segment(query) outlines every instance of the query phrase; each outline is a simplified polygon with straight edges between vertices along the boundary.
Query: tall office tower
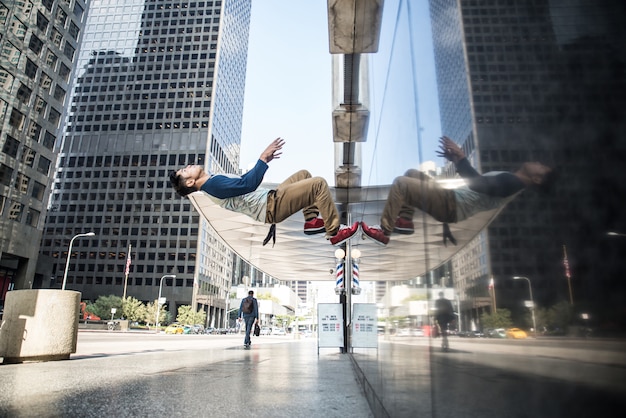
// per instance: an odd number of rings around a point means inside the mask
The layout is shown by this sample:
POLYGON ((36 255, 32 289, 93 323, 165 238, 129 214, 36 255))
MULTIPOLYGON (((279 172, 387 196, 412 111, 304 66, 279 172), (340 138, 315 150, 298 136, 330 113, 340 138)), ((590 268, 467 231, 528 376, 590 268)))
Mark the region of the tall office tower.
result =
POLYGON ((175 313, 180 304, 192 304, 208 311, 210 321, 220 322, 224 315, 233 267, 232 254, 193 209, 188 200, 178 197, 170 186, 168 173, 188 164, 203 164, 213 172, 238 173, 251 1, 246 0, 200 1, 166 0, 133 0, 114 3, 94 0, 91 5, 75 82, 42 245, 42 253, 49 257, 49 263, 39 267, 48 269, 55 286, 59 286, 64 272, 70 238, 92 230, 96 236, 77 239, 73 246, 67 276, 67 288, 81 291, 84 299, 94 299, 101 295, 131 296, 143 301, 155 301, 161 287, 170 312, 175 313), (130 250, 130 269, 126 270, 130 250))
POLYGON ((41 276, 35 276, 40 241, 42 234, 47 200, 60 140, 60 126, 65 105, 68 99, 69 85, 86 16, 86 1, 80 0, 0 1, 0 83, 3 87, 0 91, 0 309, 4 304, 6 290, 41 287, 41 276))
POLYGON ((544 308, 560 301, 569 301, 579 312, 593 305, 599 310, 608 307, 607 298, 623 303, 624 290, 619 257, 624 248, 624 239, 610 241, 605 232, 613 230, 625 232, 626 222, 623 207, 626 195, 625 177, 621 169, 626 145, 626 87, 626 39, 624 27, 626 3, 614 0, 459 0, 430 0, 443 133, 461 143, 473 165, 480 171, 515 170, 525 161, 543 161, 555 167, 561 175, 555 189, 547 196, 527 191, 510 203, 487 230, 453 259, 453 277, 468 308, 491 304, 488 292, 489 279, 494 277, 498 307, 512 308, 519 317, 525 312, 522 299, 528 299, 528 283, 524 280, 513 280, 513 275, 530 278, 535 302, 544 308), (572 269, 567 273, 564 265, 564 249, 572 269))

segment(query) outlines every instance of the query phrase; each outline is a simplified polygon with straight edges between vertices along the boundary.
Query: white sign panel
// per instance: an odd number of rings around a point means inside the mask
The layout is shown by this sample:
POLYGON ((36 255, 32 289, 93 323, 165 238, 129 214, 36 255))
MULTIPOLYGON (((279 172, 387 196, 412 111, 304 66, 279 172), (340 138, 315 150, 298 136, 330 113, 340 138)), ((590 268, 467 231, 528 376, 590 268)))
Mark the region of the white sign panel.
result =
POLYGON ((353 304, 352 327, 352 348, 377 348, 378 344, 377 325, 377 308, 376 304, 358 303, 353 304))
POLYGON ((318 347, 344 347, 344 333, 343 331, 344 325, 342 308, 341 304, 320 303, 318 306, 318 347))

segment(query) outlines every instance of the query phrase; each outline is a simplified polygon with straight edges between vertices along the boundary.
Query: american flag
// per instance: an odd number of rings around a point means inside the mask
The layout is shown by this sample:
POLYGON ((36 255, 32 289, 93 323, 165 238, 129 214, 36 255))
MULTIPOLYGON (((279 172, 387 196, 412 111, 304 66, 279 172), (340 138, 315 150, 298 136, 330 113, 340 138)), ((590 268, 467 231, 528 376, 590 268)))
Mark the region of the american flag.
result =
POLYGON ((571 277, 569 262, 567 256, 566 247, 567 246, 563 245, 563 250, 564 254, 563 263, 565 270, 565 274, 568 279, 572 278, 571 277))
POLYGON ((130 247, 129 245, 129 250, 126 263, 125 271, 125 275, 129 275, 130 268, 131 262, 131 254, 130 247))

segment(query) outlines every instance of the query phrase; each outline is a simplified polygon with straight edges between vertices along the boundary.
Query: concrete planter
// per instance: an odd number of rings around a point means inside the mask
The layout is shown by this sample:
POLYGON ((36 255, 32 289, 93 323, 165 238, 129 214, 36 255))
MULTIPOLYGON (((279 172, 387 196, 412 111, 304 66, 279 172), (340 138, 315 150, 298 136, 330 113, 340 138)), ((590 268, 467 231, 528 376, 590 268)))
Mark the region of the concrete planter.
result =
POLYGON ((7 291, 2 323, 0 330, 0 355, 5 363, 19 363, 27 361, 45 361, 69 359, 71 353, 76 351, 81 292, 74 291, 45 289, 7 291))

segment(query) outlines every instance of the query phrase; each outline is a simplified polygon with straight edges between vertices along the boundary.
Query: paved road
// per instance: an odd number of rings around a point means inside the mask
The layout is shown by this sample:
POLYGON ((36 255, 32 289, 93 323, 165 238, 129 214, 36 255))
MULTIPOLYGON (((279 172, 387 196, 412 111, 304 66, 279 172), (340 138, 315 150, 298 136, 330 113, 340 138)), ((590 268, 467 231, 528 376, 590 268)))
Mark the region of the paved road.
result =
POLYGON ((310 417, 319 416, 372 417, 370 409, 355 378, 349 358, 335 350, 326 350, 318 356, 314 339, 295 340, 290 337, 267 336, 254 338, 251 350, 243 350, 243 335, 173 335, 125 332, 90 332, 80 331, 76 353, 67 361, 0 365, 0 417, 177 417, 211 417, 215 416, 260 417, 310 417))

